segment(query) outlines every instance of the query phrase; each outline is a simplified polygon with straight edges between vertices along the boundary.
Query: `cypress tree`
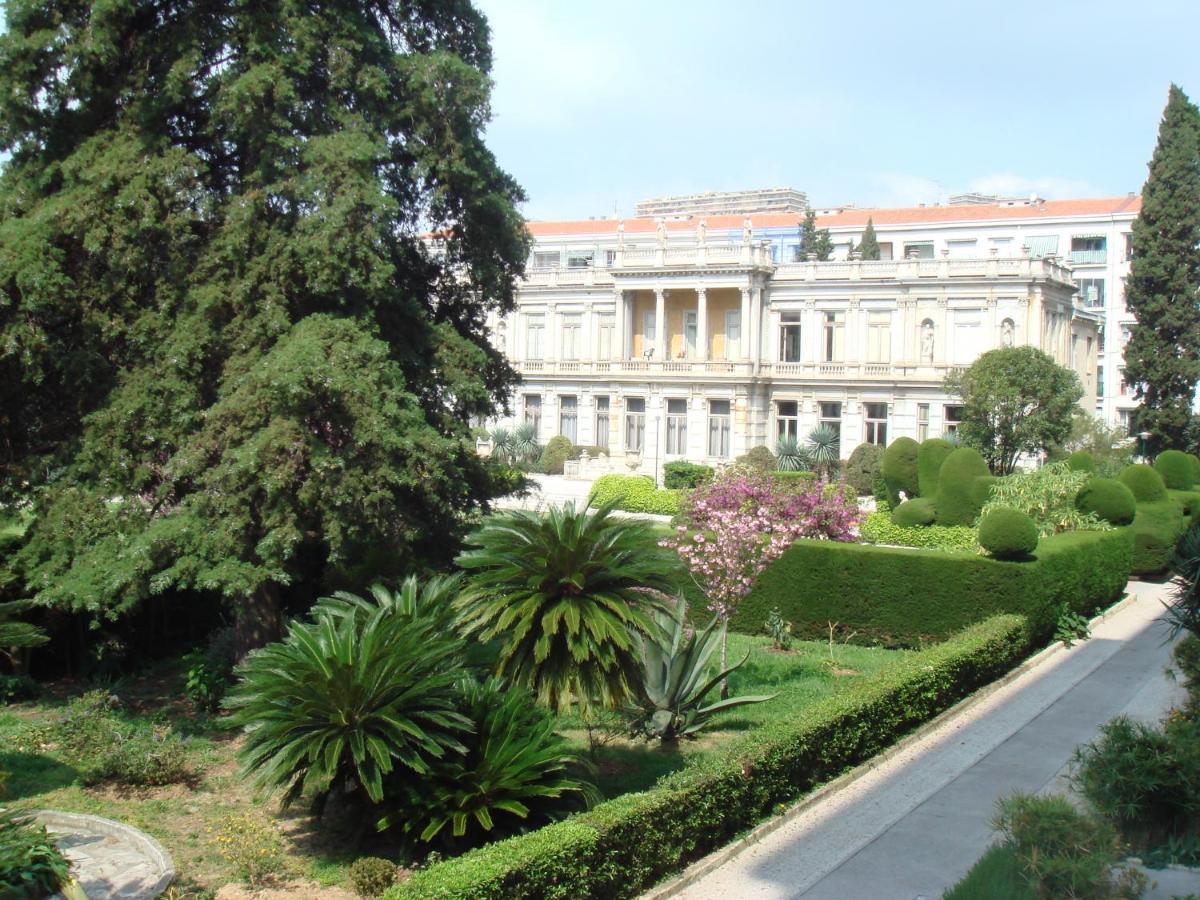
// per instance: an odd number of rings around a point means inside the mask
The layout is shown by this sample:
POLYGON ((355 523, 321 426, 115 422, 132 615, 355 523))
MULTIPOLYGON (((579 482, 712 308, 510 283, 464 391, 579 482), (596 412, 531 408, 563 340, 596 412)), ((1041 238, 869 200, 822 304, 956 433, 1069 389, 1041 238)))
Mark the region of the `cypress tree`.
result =
POLYGON ((881 255, 881 250, 873 224, 872 218, 869 218, 862 237, 858 247, 862 260, 879 260, 881 255))
POLYGON ((815 253, 818 260, 825 261, 829 259, 833 248, 831 236, 828 229, 817 229, 816 224, 816 215, 813 209, 807 207, 804 221, 801 227, 800 258, 807 261, 809 254, 815 253))
POLYGON ((1200 126, 1200 112, 1179 87, 1172 84, 1142 196, 1142 208, 1131 230, 1133 255, 1125 302, 1137 320, 1125 352, 1125 379, 1137 385, 1136 396, 1142 403, 1135 417, 1136 430, 1150 432, 1149 452, 1156 453, 1165 446, 1183 447, 1200 373, 1200 126))

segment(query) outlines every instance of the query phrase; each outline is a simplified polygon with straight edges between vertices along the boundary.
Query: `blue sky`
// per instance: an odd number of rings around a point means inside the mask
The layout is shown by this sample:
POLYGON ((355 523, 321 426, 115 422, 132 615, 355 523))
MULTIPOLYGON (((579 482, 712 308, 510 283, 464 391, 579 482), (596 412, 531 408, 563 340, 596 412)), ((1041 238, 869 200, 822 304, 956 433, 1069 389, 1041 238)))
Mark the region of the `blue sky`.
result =
POLYGON ((805 190, 813 204, 905 205, 942 200, 952 191, 979 190, 1061 197, 1116 195, 1140 189, 1171 80, 1200 101, 1200 4, 1197 0, 977 2, 736 2, 709 0, 582 3, 577 0, 476 0, 492 24, 496 82, 488 144, 530 195, 524 210, 530 218, 569 218, 632 213, 636 200, 670 193, 783 186, 805 190))

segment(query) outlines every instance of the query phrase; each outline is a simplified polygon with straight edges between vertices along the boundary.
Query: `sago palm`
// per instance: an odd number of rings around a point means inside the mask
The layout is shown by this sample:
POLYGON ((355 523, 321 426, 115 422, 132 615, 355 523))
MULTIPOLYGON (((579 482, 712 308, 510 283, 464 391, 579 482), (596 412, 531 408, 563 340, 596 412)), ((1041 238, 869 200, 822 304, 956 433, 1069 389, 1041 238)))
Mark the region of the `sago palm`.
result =
POLYGON ((414 576, 407 576, 396 591, 379 582, 371 586, 369 599, 350 592, 340 591, 329 597, 320 598, 311 612, 314 618, 324 614, 339 616, 351 613, 367 618, 380 609, 388 610, 397 615, 428 618, 447 630, 451 629, 454 621, 453 601, 463 589, 463 575, 433 575, 422 582, 414 576))
POLYGON ((806 452, 815 469, 828 476, 836 465, 840 458, 840 439, 838 431, 828 424, 821 424, 812 429, 808 436, 806 452))
POLYGON ((811 464, 808 453, 799 444, 796 438, 791 436, 786 436, 779 439, 776 449, 776 466, 779 471, 805 471, 811 464))
POLYGON ((472 573, 470 585, 457 602, 462 628, 486 641, 499 638, 498 676, 531 689, 540 703, 563 711, 575 701, 585 710, 595 703, 614 709, 634 694, 640 686, 641 670, 637 635, 658 636, 652 613, 664 604, 654 591, 674 591, 680 570, 676 554, 660 547, 650 524, 612 516, 612 505, 605 505, 591 515, 569 503, 546 513, 516 512, 491 517, 467 542, 477 548, 460 555, 459 564, 472 573))

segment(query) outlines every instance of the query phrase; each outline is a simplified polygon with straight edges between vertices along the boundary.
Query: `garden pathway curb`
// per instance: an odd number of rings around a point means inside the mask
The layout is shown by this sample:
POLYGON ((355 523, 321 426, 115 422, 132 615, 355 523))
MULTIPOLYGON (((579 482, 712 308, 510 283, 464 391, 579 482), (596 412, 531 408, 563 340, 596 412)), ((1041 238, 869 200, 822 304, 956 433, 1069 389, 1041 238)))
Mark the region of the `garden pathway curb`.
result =
POLYGON ((74 865, 73 874, 89 898, 120 898, 124 900, 150 900, 164 892, 177 875, 171 856, 158 841, 146 833, 123 823, 93 815, 40 809, 32 817, 55 836, 57 844, 74 865))

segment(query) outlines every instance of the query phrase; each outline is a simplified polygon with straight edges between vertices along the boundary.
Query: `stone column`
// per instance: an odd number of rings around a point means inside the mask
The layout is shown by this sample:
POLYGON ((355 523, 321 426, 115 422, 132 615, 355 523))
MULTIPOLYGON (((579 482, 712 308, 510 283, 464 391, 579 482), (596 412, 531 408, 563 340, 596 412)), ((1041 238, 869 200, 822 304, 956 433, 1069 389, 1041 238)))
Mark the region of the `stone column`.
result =
POLYGON ((750 318, 751 322, 750 335, 750 351, 753 362, 753 371, 757 374, 760 368, 762 357, 762 287, 753 287, 751 293, 751 307, 750 318))
POLYGON ((617 288, 614 292, 614 326, 613 345, 610 352, 616 359, 623 360, 627 358, 626 342, 626 327, 625 292, 617 288))
POLYGON ((741 288, 740 330, 739 347, 739 359, 750 360, 750 349, 749 332, 751 311, 750 288, 741 288))
POLYGON ((707 295, 705 287, 697 288, 697 318, 696 359, 702 361, 708 360, 708 329, 707 306, 707 295))
POLYGON ((657 361, 662 361, 666 359, 665 355, 667 344, 665 338, 666 319, 665 314, 665 291, 660 288, 655 288, 655 328, 654 351, 652 358, 657 361))
POLYGON ((560 355, 559 348, 560 337, 557 326, 557 312, 555 304, 549 303, 547 307, 546 318, 544 356, 546 360, 557 360, 560 355))

